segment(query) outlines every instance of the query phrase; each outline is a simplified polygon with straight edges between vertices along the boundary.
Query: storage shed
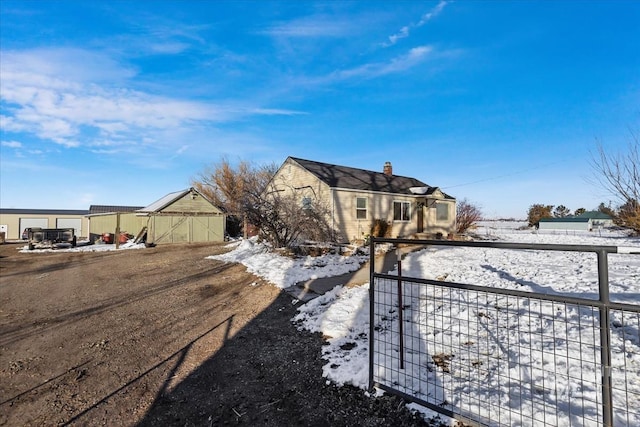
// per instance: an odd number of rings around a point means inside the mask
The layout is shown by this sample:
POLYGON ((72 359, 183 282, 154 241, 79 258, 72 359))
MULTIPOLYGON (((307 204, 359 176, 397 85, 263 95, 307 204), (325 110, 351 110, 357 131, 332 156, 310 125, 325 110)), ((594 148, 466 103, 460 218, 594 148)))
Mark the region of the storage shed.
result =
POLYGON ((137 212, 137 214, 146 217, 147 241, 154 243, 180 243, 213 242, 225 241, 226 223, 225 213, 194 188, 184 190, 168 194, 155 202, 137 212))
POLYGON ((106 233, 114 233, 119 224, 120 232, 136 235, 146 226, 147 218, 138 214, 137 211, 143 208, 140 206, 127 206, 105 205, 91 205, 87 216, 89 223, 89 238, 92 243, 99 239, 106 233))
POLYGON ((90 229, 92 237, 114 232, 118 224, 120 231, 136 236, 142 231, 147 233, 146 242, 155 244, 171 243, 219 242, 224 241, 226 229, 226 222, 225 213, 194 188, 184 190, 170 193, 160 199, 145 207, 131 211, 116 208, 118 212, 97 213, 90 215, 90 229))

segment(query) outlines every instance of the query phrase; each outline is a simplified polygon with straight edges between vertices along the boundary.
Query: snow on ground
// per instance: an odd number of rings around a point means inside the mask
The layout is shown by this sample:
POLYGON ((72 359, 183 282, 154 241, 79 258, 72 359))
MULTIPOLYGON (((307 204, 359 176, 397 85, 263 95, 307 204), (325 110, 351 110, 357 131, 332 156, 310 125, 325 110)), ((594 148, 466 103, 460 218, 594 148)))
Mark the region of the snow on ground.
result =
MULTIPOLYGON (((441 343, 432 342, 434 354, 443 349, 436 346, 446 343, 473 346, 469 337, 474 337, 475 354, 485 355, 483 371, 487 378, 469 378, 480 375, 467 366, 464 376, 452 370, 448 376, 435 368, 407 374, 412 379, 403 384, 397 376, 394 380, 425 401, 442 402, 448 398, 449 409, 470 410, 464 403, 446 395, 447 390, 465 390, 480 403, 479 413, 494 405, 511 405, 518 411, 515 415, 509 410, 482 414, 503 425, 599 425, 599 388, 582 389, 575 377, 598 383, 600 375, 597 350, 597 338, 585 316, 584 307, 566 305, 560 313, 555 306, 538 302, 538 317, 525 326, 520 324, 521 310, 510 308, 508 300, 495 300, 492 314, 499 333, 480 343, 485 323, 457 321, 469 317, 464 308, 448 304, 447 317, 434 316, 443 307, 433 303, 420 311, 408 306, 406 316, 414 316, 419 326, 407 343, 408 347, 424 347, 424 343, 438 334, 441 343), (555 319, 577 322, 578 326, 559 330, 555 319), (441 385, 435 393, 428 392, 432 380, 441 385), (494 378, 509 379, 513 384, 493 383, 494 378), (582 354, 584 349, 590 349, 592 353, 582 354), (557 407, 568 411, 564 416, 557 407), (507 347, 515 343, 515 351, 507 347), (553 398, 547 396, 553 389, 553 398)), ((523 291, 598 299, 596 255, 592 253, 500 250, 488 248, 441 247, 424 249, 407 255, 403 260, 403 277, 411 276, 523 291)), ((327 335, 328 345, 323 348, 323 358, 327 361, 322 374, 337 385, 350 384, 366 390, 368 384, 369 284, 351 288, 339 286, 324 295, 301 306, 293 321, 300 327, 327 335)), ((357 268, 362 259, 350 260, 338 256, 292 259, 279 256, 254 241, 242 241, 233 251, 214 258, 231 262, 242 262, 249 270, 282 288, 310 278, 340 274, 357 268)), ((626 379, 614 378, 614 385, 628 392, 630 411, 616 409, 614 425, 640 426, 640 337, 638 331, 640 320, 633 319, 632 328, 620 327, 621 321, 614 313, 612 339, 613 363, 626 368, 626 379)), ((491 221, 476 231, 492 240, 525 243, 567 244, 634 247, 640 249, 640 240, 626 237, 623 233, 603 230, 590 233, 558 232, 541 233, 519 229, 522 225, 509 222, 502 227, 491 221)), ((612 254, 608 257, 612 300, 640 305, 640 255, 612 254)), ((419 369, 424 364, 409 354, 407 360, 408 369, 419 369)), ((393 328, 394 318, 377 321, 376 326, 393 328)), ((386 350, 397 352, 397 340, 389 339, 386 350)), ((410 405, 430 416, 434 414, 416 405, 410 405)), ((453 296, 460 300, 470 297, 459 293, 453 296)))
POLYGON ((63 252, 99 252, 121 250, 142 249, 146 248, 144 243, 134 244, 132 240, 125 243, 121 244, 117 250, 115 244, 91 244, 87 241, 79 241, 76 247, 73 247, 69 244, 57 244, 55 248, 50 248, 52 247, 29 250, 27 245, 18 249, 20 253, 32 253, 63 252))
POLYGON ((287 288, 305 280, 327 277, 331 277, 358 270, 361 264, 367 260, 367 256, 343 256, 332 254, 316 257, 309 256, 298 258, 291 258, 277 255, 264 244, 258 243, 256 238, 231 243, 227 246, 236 248, 232 251, 226 254, 211 256, 207 258, 229 262, 239 262, 246 266, 248 271, 261 277, 281 288, 287 288))

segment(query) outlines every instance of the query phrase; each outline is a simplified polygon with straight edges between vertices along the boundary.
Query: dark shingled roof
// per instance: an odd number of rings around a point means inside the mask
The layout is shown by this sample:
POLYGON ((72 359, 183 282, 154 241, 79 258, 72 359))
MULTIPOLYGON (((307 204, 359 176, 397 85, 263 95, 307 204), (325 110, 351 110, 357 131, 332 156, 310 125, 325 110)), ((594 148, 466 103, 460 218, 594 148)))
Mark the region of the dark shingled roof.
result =
MULTIPOLYGON (((288 157, 295 162, 332 188, 338 188, 392 193, 399 194, 413 194, 410 190, 411 187, 429 187, 427 195, 432 194, 436 187, 432 187, 419 180, 413 178, 395 175, 387 175, 381 172, 377 172, 355 168, 324 163, 297 158, 288 157)), ((452 197, 443 193, 445 198, 452 199, 452 197)))
POLYGON ((128 206, 106 205, 90 205, 89 213, 92 214, 110 213, 121 212, 133 212, 139 210, 143 208, 143 206, 128 206))

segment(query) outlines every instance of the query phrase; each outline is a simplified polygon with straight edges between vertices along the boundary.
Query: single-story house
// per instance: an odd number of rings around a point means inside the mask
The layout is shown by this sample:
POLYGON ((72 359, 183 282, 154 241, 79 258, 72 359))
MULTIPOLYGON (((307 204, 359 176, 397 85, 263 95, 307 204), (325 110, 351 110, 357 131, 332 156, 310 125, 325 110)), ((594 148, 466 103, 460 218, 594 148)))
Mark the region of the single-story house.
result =
POLYGON ((446 236, 455 231, 456 207, 456 199, 443 192, 437 187, 433 187, 417 179, 393 174, 391 162, 385 163, 382 171, 378 172, 302 159, 289 156, 275 174, 265 193, 283 192, 299 196, 301 204, 312 204, 315 199, 329 207, 331 218, 328 219, 338 234, 336 240, 342 242, 359 240, 369 234, 374 220, 381 219, 387 221, 391 226, 390 237, 409 238, 419 234, 425 237, 446 236))
POLYGON ((226 221, 225 214, 195 188, 190 188, 185 190, 170 193, 149 205, 132 211, 124 211, 117 208, 115 212, 97 213, 89 215, 90 221, 90 231, 92 236, 100 236, 104 233, 114 233, 119 224, 119 230, 136 236, 142 232, 147 234, 146 241, 150 243, 184 243, 225 241, 226 221))
POLYGON ((85 210, 40 209, 26 209, 2 208, 0 211, 0 232, 5 232, 5 240, 16 240, 21 239, 23 231, 27 228, 74 228, 75 234, 78 238, 83 238, 88 236, 88 221, 85 216, 89 213, 85 210))

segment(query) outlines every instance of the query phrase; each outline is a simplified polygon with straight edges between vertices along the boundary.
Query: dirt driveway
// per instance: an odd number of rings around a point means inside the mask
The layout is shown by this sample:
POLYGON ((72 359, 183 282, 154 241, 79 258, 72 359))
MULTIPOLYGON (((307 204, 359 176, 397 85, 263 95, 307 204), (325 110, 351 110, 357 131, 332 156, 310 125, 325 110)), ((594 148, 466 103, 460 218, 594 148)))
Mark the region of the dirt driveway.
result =
POLYGON ((296 310, 291 297, 247 272, 243 266, 204 259, 226 250, 223 245, 168 245, 145 249, 110 252, 87 252, 19 253, 17 244, 0 244, 0 425, 270 425, 427 425, 408 411, 399 399, 388 397, 373 399, 353 387, 335 387, 322 378, 321 336, 298 331, 290 321, 296 310))

